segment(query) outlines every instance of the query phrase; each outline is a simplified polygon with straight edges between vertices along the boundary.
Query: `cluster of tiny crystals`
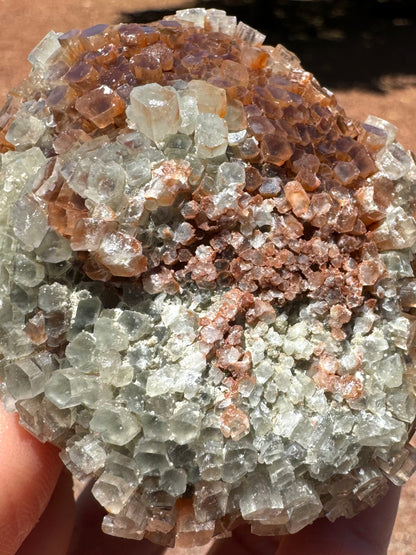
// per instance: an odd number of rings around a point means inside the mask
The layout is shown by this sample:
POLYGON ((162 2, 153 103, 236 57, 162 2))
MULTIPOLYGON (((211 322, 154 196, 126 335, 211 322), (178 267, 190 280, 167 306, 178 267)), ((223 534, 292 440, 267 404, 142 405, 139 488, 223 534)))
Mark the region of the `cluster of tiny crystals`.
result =
POLYGON ((332 94, 300 67, 299 60, 282 46, 263 46, 263 35, 220 10, 188 9, 149 25, 123 24, 48 34, 28 57, 33 67, 29 78, 11 92, 0 116, 0 246, 0 388, 5 408, 19 412, 21 423, 39 439, 59 445, 63 461, 78 479, 96 478, 92 493, 107 511, 102 530, 113 535, 187 547, 204 544, 214 536, 225 537, 243 520, 259 535, 294 533, 324 514, 332 521, 374 505, 386 492, 388 481, 401 485, 416 467, 416 455, 408 442, 416 409, 413 336, 415 331, 416 164, 395 138, 396 127, 374 116, 361 125, 348 118, 332 94))

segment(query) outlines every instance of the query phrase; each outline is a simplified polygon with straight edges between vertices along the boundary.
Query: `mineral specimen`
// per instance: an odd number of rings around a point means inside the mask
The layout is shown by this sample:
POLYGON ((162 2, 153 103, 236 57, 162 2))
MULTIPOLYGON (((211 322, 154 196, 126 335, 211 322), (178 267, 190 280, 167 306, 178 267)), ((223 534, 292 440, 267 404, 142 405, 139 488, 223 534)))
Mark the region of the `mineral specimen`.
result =
POLYGON ((27 81, 12 91, 0 115, 0 238, 2 253, 0 280, 0 387, 6 408, 18 411, 22 424, 41 440, 61 446, 61 457, 77 478, 96 477, 93 494, 108 512, 102 529, 109 534, 179 546, 201 545, 214 536, 224 536, 245 519, 255 534, 294 533, 324 514, 332 521, 375 504, 386 492, 387 480, 401 485, 415 469, 416 455, 408 442, 416 410, 414 356, 416 289, 414 254, 416 250, 416 167, 414 159, 395 139, 395 126, 371 116, 363 125, 348 118, 332 94, 317 82, 283 46, 262 46, 263 35, 219 10, 188 9, 149 25, 124 24, 48 34, 29 56, 33 69, 27 81))

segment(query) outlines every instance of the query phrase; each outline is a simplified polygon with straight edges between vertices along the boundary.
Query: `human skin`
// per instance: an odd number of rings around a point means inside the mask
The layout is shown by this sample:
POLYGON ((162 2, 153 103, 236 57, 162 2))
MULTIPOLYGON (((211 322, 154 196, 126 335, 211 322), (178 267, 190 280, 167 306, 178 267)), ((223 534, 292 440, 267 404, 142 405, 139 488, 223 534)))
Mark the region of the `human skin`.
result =
MULTIPOLYGON (((0 402, 0 555, 113 555, 118 552, 127 555, 157 555, 165 550, 146 541, 138 542, 106 536, 99 530, 103 513, 88 491, 81 495, 76 507, 73 498, 71 477, 64 471, 56 448, 48 444, 42 444, 19 426, 17 415, 5 412, 0 402)), ((306 555, 381 555, 386 554, 397 511, 400 489, 392 486, 386 497, 375 507, 364 511, 351 520, 341 518, 334 523, 321 519, 296 534, 280 538, 252 536, 246 526, 237 529, 231 538, 214 542, 208 555, 245 555, 249 554, 306 555)))

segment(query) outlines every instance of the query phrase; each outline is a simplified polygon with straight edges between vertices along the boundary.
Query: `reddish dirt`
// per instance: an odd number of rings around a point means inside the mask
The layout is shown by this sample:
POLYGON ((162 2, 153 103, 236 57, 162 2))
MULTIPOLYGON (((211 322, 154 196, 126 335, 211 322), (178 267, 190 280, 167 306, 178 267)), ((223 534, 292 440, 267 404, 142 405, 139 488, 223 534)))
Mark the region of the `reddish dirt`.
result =
MULTIPOLYGON (((1 0, 0 5, 0 48, 3 53, 0 69, 0 105, 4 102, 8 90, 22 80, 27 74, 30 68, 27 58, 29 52, 49 30, 62 31, 79 27, 84 28, 94 24, 104 22, 109 23, 121 21, 120 13, 137 11, 143 9, 165 8, 179 3, 171 0, 83 0, 73 0, 69 2, 57 2, 53 0, 40 0, 36 3, 32 0, 1 0)), ((387 119, 399 127, 399 139, 406 148, 416 150, 416 135, 414 131, 416 124, 416 113, 414 109, 416 102, 416 77, 412 76, 404 83, 392 82, 390 89, 385 93, 379 93, 356 90, 336 90, 338 97, 350 116, 363 120, 368 113, 387 119), (403 87, 407 83, 414 86, 403 87)), ((416 478, 414 477, 403 489, 399 512, 389 550, 389 555, 413 555, 416 551, 416 525, 414 519, 414 512, 416 505, 416 478)), ((195 555, 207 552, 205 548, 192 550, 166 550, 172 555, 177 555, 191 552, 195 555)))

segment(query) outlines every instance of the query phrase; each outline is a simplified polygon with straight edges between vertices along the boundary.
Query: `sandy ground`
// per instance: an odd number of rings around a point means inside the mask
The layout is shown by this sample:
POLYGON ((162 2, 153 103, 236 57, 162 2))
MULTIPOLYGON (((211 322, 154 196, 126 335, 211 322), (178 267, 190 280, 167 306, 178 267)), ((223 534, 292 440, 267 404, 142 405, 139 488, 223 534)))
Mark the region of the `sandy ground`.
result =
MULTIPOLYGON (((84 28, 97 23, 108 23, 121 21, 121 14, 146 9, 163 8, 175 3, 170 0, 161 0, 153 2, 149 0, 72 0, 71 2, 50 0, 0 0, 0 48, 2 55, 0 66, 0 105, 2 104, 9 89, 21 81, 27 74, 30 68, 27 58, 29 52, 49 30, 62 31, 79 27, 84 28)), ((393 88, 387 93, 380 93, 356 90, 340 90, 336 92, 341 102, 351 116, 363 120, 369 113, 387 119, 399 127, 399 139, 406 148, 416 150, 416 113, 414 109, 416 102, 416 86, 404 88, 393 88)), ((416 527, 414 516, 416 505, 416 476, 403 489, 399 512, 389 550, 389 555, 414 555, 416 551, 416 527)), ((169 555, 184 553, 183 550, 169 550, 169 555)), ((204 552, 206 550, 192 550, 193 554, 204 552)), ((409 81, 415 83, 416 79, 409 81)))

